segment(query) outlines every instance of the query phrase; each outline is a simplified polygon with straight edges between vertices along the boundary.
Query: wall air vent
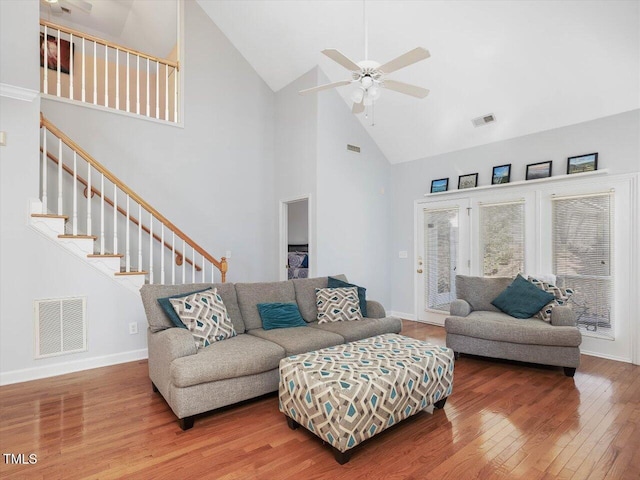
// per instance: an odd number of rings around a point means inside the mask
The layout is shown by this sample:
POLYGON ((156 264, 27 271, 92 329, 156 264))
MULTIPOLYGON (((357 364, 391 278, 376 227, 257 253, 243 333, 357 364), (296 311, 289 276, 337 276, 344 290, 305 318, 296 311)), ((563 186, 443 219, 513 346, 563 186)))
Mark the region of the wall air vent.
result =
POLYGON ((472 120, 474 127, 478 127, 486 125, 490 123, 494 123, 496 120, 494 114, 490 113, 473 119, 472 120))
POLYGON ((87 350, 86 333, 86 298, 74 298, 35 300, 35 359, 85 351, 87 350))
POLYGON ((361 150, 359 146, 351 145, 352 144, 347 144, 347 150, 350 151, 357 153, 360 153, 361 150))

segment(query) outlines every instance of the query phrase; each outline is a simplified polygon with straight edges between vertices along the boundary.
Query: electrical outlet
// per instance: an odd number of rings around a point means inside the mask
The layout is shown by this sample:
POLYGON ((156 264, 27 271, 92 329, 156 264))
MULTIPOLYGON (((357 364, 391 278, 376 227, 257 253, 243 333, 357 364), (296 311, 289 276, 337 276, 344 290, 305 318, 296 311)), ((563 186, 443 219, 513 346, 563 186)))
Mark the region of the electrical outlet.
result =
POLYGON ((131 335, 139 333, 138 332, 138 327, 137 322, 133 322, 129 323, 129 332, 131 335))

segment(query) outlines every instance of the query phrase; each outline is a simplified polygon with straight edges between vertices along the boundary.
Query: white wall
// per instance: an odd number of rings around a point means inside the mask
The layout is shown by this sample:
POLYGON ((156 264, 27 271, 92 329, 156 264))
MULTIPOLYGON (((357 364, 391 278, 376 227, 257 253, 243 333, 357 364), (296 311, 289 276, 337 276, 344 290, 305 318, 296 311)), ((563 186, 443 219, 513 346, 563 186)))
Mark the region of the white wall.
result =
MULTIPOLYGON (((274 187, 274 94, 194 1, 185 3, 185 49, 184 68, 186 116, 183 127, 170 126, 49 100, 41 102, 44 114, 217 258, 232 250, 228 276, 229 281, 259 281, 276 279, 276 223, 274 187)), ((39 160, 39 121, 40 101, 38 95, 32 102, 0 97, 0 130, 7 132, 7 147, 0 147, 0 265, 0 384, 146 357, 145 319, 140 298, 38 234, 28 226, 27 201, 38 196, 39 160), (88 352, 34 361, 33 304, 34 299, 87 296, 88 352), (128 323, 138 322, 140 334, 128 334, 128 323)), ((38 63, 24 60, 38 58, 38 1, 0 1, 1 36, 0 49, 2 83, 33 90, 38 88, 38 63)))
POLYGON ((299 201, 288 203, 288 243, 298 245, 307 244, 309 240, 308 231, 309 222, 308 215, 308 200, 299 201))
POLYGON ((415 260, 413 231, 414 227, 414 201, 423 198, 423 194, 429 192, 431 180, 449 177, 450 190, 457 189, 458 175, 479 172, 478 186, 491 184, 492 166, 511 163, 511 181, 525 180, 526 164, 553 160, 553 176, 566 174, 566 157, 593 152, 599 152, 598 169, 608 169, 611 174, 640 172, 640 148, 638 137, 640 130, 640 109, 624 113, 583 123, 477 147, 396 165, 392 169, 393 200, 391 229, 393 233, 393 257, 390 287, 392 291, 392 310, 414 314, 414 270, 415 260), (408 258, 399 260, 397 251, 408 250, 408 258))

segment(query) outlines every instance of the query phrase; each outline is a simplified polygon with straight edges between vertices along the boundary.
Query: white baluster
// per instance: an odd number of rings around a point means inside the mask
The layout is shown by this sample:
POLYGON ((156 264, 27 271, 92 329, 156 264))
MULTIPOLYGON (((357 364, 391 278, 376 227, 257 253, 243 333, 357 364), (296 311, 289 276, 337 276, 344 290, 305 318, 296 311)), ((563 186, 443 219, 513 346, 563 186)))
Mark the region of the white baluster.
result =
POLYGON ((138 270, 139 272, 143 271, 142 262, 142 208, 140 204, 138 204, 138 261, 138 270))
POLYGON ((116 109, 121 109, 120 105, 119 78, 119 50, 120 49, 116 48, 116 58, 115 62, 116 68, 116 76, 115 80, 116 90, 115 94, 116 96, 116 109))
POLYGON ((126 200, 126 227, 125 250, 125 271, 130 273, 130 198, 127 193, 126 200))
POLYGON ((154 217, 150 212, 149 217, 149 283, 152 284, 154 283, 154 269, 153 248, 153 243, 154 239, 153 230, 153 225, 154 217))
MULTIPOLYGON (((70 99, 74 99, 74 56, 72 51, 70 51, 70 62, 69 79, 70 83, 69 86, 69 97, 70 99)), ((70 49, 72 49, 73 41, 73 34, 70 34, 70 49)))
POLYGON ((127 50, 126 57, 126 63, 127 61, 126 70, 126 111, 130 113, 130 77, 129 79, 130 71, 130 65, 129 67, 130 55, 128 51, 127 50))
POLYGON ((195 248, 192 247, 192 283, 195 283, 196 266, 195 255, 195 248))
POLYGON ((169 122, 169 106, 168 99, 169 101, 169 96, 168 91, 169 93, 168 70, 168 65, 165 64, 165 114, 164 119, 169 122))
POLYGON ((136 113, 140 115, 140 57, 138 54, 136 57, 136 113))
POLYGON ((97 106, 97 42, 94 41, 93 44, 93 104, 97 106))
POLYGON ((77 225, 78 221, 78 215, 77 192, 78 187, 77 184, 77 152, 73 151, 73 198, 72 227, 72 235, 78 235, 77 225))
POLYGON ((214 275, 215 271, 214 273, 215 268, 213 264, 211 264, 211 283, 214 283, 215 281, 214 275))
POLYGON ((174 69, 174 122, 178 123, 178 82, 179 78, 178 76, 179 72, 176 66, 174 69))
POLYGON ((90 163, 87 163, 88 168, 87 183, 88 184, 86 188, 87 196, 87 235, 91 235, 92 229, 92 218, 91 203, 92 191, 91 172, 92 168, 90 163))
POLYGON ((175 284, 175 232, 172 231, 172 255, 171 259, 172 259, 171 263, 172 267, 172 284, 175 284))
POLYGON ((49 49, 48 42, 48 29, 46 25, 44 27, 44 36, 42 49, 43 61, 43 92, 48 95, 48 53, 49 49))
POLYGON ((206 260, 204 255, 202 255, 201 272, 201 280, 203 284, 206 280, 205 276, 206 268, 206 260))
MULTIPOLYGON (((42 169, 42 213, 48 213, 47 182, 48 159, 47 142, 47 131, 46 127, 43 127, 43 146, 42 169)), ((46 68, 46 62, 45 64, 45 70, 46 68)))
POLYGON ((105 95, 104 99, 105 101, 105 107, 109 107, 108 85, 108 53, 108 47, 105 43, 105 60, 104 64, 105 68, 105 87, 104 85, 105 95))
POLYGON ((61 139, 59 139, 58 144, 58 177, 57 181, 58 189, 58 194, 57 205, 58 215, 63 215, 63 194, 62 189, 63 191, 62 182, 63 167, 62 152, 62 147, 63 143, 61 139))
POLYGON ((85 43, 85 39, 83 36, 82 41, 82 77, 81 86, 82 98, 82 102, 86 102, 86 66, 85 43))
POLYGON ((159 84, 160 68, 160 64, 157 60, 156 63, 156 97, 155 101, 156 111, 156 119, 159 119, 159 84))
POLYGON ((161 275, 160 282, 161 284, 165 284, 165 252, 164 248, 165 244, 164 227, 164 223, 161 223, 161 234, 160 261, 160 265, 161 275))
POLYGON ((114 205, 113 206, 113 254, 118 254, 118 195, 118 191, 117 186, 114 182, 113 197, 113 201, 114 205))
POLYGON ((150 87, 149 82, 150 84, 149 77, 149 69, 150 61, 148 57, 147 56, 146 63, 146 116, 150 116, 150 101, 149 99, 150 95, 150 91, 149 89, 150 87))
POLYGON ((61 56, 60 51, 61 53, 61 41, 60 34, 61 34, 60 30, 57 30, 57 96, 61 98, 61 56))
POLYGON ((100 237, 100 254, 103 255, 105 254, 105 193, 104 174, 101 174, 101 208, 100 206, 101 212, 100 237))
POLYGON ((186 258, 186 243, 183 239, 182 246, 182 284, 186 284, 186 267, 187 263, 186 258))

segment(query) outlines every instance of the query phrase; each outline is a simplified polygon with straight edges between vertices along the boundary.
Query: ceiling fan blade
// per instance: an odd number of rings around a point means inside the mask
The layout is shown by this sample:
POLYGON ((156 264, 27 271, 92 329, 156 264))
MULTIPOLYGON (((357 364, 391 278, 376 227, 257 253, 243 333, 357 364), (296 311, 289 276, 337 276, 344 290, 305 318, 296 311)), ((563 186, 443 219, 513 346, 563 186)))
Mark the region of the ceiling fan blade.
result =
POLYGON ((386 79, 388 80, 384 80, 383 87, 392 90, 419 98, 424 98, 429 94, 429 90, 425 88, 401 82, 394 80, 390 80, 386 79))
POLYGON ((346 80, 344 81, 336 82, 328 84, 326 84, 311 88, 299 91, 299 94, 302 95, 310 93, 314 93, 320 91, 333 88, 350 84, 351 82, 350 80, 346 80))
POLYGON ((405 67, 430 57, 429 51, 421 47, 418 47, 378 67, 379 70, 386 74, 388 74, 405 67))
POLYGON ((362 69, 358 65, 339 51, 335 49, 326 49, 321 52, 350 71, 359 71, 362 69))
POLYGON ((60 0, 65 3, 75 7, 85 12, 86 13, 90 13, 92 9, 92 4, 86 1, 82 0, 60 0))
POLYGON ((45 0, 41 0, 41 3, 49 8, 52 15, 62 15, 63 12, 60 4, 56 2, 57 3, 52 3, 45 0))
POLYGON ((352 112, 352 113, 357 114, 364 112, 365 108, 365 107, 362 101, 359 103, 353 103, 352 112))

